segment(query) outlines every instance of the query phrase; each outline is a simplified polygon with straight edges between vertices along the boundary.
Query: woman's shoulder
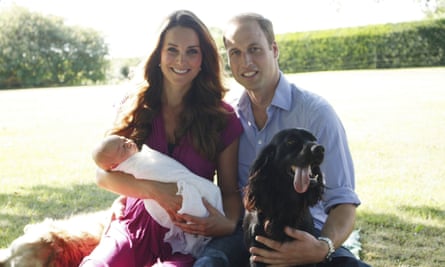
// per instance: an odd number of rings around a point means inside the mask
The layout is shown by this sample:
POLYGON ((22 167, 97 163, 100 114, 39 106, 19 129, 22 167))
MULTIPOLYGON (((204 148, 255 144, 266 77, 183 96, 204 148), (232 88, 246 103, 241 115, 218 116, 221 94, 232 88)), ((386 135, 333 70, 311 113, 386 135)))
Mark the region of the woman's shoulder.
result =
POLYGON ((239 121, 239 119, 234 107, 226 101, 222 100, 221 103, 221 104, 223 108, 226 112, 226 113, 229 118, 229 124, 241 124, 239 121))
POLYGON ((239 119, 239 118, 231 105, 225 102, 222 103, 223 107, 227 110, 228 114, 228 119, 224 129, 222 132, 222 137, 221 135, 224 144, 230 144, 233 140, 241 135, 243 131, 243 127, 239 119))

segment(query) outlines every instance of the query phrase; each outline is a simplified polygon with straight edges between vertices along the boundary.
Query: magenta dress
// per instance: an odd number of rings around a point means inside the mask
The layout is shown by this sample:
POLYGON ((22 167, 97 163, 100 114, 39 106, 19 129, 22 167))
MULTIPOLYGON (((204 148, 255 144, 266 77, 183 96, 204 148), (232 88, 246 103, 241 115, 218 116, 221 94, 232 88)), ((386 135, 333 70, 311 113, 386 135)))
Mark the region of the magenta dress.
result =
MULTIPOLYGON (((84 267, 89 266, 132 267, 151 266, 160 261, 166 266, 192 266, 195 260, 190 254, 172 253, 172 249, 168 243, 163 242, 164 236, 168 229, 161 226, 154 220, 146 210, 142 200, 128 197, 127 201, 124 218, 120 220, 116 220, 111 223, 100 243, 89 256, 85 257, 81 264, 84 267)), ((175 146, 171 154, 168 151, 168 146, 163 119, 160 114, 153 120, 153 129, 151 134, 148 138, 146 144, 152 148, 170 156, 180 162, 196 174, 212 181, 216 168, 216 164, 200 156, 197 151, 193 148, 188 138, 183 138, 180 143, 175 146)), ((223 102, 225 109, 232 112, 229 118, 227 126, 221 134, 221 144, 224 149, 242 134, 243 128, 231 106, 223 102)))

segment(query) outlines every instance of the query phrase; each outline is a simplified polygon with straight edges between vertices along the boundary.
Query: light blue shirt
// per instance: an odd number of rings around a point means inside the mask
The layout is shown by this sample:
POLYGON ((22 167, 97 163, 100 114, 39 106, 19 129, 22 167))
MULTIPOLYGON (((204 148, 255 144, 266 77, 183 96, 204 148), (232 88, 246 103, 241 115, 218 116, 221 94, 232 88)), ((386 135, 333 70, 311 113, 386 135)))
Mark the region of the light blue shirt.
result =
POLYGON ((313 93, 301 89, 292 84, 280 72, 280 80, 273 99, 267 110, 267 121, 263 129, 259 130, 256 126, 249 97, 244 91, 237 105, 236 110, 244 128, 244 132, 241 136, 239 151, 239 185, 242 189, 247 182, 250 167, 257 156, 261 151, 271 140, 274 135, 282 129, 291 128, 304 128, 313 133, 319 143, 325 147, 325 156, 321 168, 326 181, 326 187, 323 200, 310 209, 314 219, 315 227, 320 230, 326 220, 329 209, 338 204, 348 203, 360 206, 360 201, 354 190, 355 186, 354 168, 344 128, 338 116, 330 104, 323 98, 313 93))

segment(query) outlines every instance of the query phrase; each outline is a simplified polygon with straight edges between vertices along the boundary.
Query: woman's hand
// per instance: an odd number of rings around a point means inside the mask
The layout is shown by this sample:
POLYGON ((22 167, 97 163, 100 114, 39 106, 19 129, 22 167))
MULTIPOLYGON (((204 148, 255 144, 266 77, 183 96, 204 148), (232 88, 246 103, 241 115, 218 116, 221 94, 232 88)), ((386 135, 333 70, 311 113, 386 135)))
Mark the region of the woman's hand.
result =
POLYGON ((150 194, 155 201, 168 213, 172 221, 179 221, 182 219, 178 215, 178 211, 182 205, 182 196, 176 194, 178 190, 176 183, 151 182, 153 184, 150 188, 150 194))
POLYGON ((198 217, 186 214, 178 214, 175 216, 179 219, 174 220, 175 225, 177 226, 187 233, 205 236, 210 236, 214 237, 218 236, 222 236, 230 234, 235 230, 236 224, 223 215, 219 210, 214 207, 207 201, 203 197, 203 204, 207 209, 209 213, 208 217, 198 217))

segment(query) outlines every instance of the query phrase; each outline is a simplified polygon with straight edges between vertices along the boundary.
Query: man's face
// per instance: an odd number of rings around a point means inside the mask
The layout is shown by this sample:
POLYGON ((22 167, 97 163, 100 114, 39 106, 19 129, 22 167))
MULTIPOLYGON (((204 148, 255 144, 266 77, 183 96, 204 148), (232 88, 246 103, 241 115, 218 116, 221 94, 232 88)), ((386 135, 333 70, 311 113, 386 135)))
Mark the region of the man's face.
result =
POLYGON ((278 49, 275 43, 269 45, 265 35, 256 21, 249 21, 245 22, 232 22, 227 28, 225 35, 226 40, 225 44, 228 56, 229 63, 234 79, 248 90, 264 90, 264 88, 275 87, 277 79, 278 67, 277 61, 278 53, 278 49))

